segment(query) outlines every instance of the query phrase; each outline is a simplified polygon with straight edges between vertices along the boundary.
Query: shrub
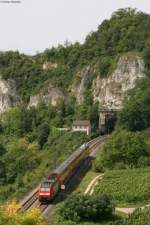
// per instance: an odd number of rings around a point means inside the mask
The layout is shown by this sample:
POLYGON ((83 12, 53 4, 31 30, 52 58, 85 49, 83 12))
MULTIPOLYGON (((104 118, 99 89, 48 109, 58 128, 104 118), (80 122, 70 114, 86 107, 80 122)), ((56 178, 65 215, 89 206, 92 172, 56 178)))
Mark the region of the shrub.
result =
POLYGON ((2 207, 1 206, 0 213, 0 224, 3 225, 37 225, 46 225, 46 223, 45 221, 40 214, 40 213, 37 209, 33 209, 30 211, 23 213, 21 213, 17 212, 17 211, 19 207, 16 203, 17 202, 13 201, 9 203, 8 203, 2 207))
POLYGON ((138 161, 138 167, 144 168, 145 167, 150 167, 150 157, 147 157, 141 156, 138 161))
POLYGON ((60 215, 63 220, 70 220, 78 222, 81 220, 85 221, 86 220, 102 220, 112 216, 112 215, 114 208, 114 207, 109 197, 104 194, 100 194, 93 196, 78 194, 74 194, 70 196, 69 196, 67 200, 62 204, 58 210, 58 214, 60 215))
POLYGON ((99 164, 104 166, 105 167, 111 168, 115 167, 116 164, 121 163, 121 167, 131 167, 137 167, 138 165, 138 161, 141 156, 149 156, 149 152, 147 151, 147 147, 144 141, 141 137, 139 133, 128 132, 128 131, 123 130, 119 130, 117 131, 116 131, 109 137, 104 146, 104 148, 99 161, 99 164))
POLYGON ((93 161, 93 164, 92 165, 95 172, 104 172, 104 168, 101 163, 101 159, 102 158, 98 157, 93 161))

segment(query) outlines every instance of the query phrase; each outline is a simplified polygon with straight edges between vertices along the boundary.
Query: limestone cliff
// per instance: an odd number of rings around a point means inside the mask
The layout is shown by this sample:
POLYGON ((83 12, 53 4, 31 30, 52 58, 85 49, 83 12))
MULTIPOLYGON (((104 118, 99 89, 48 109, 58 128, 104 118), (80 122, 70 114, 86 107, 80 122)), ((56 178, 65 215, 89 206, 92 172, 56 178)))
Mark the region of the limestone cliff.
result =
MULTIPOLYGON (((128 90, 133 88, 137 80, 144 77, 144 63, 143 59, 139 56, 135 54, 126 54, 119 59, 114 72, 106 78, 102 78, 97 70, 95 66, 87 66, 80 71, 77 72, 73 83, 70 89, 71 94, 75 95, 78 104, 82 104, 84 99, 84 94, 87 89, 92 86, 92 92, 94 101, 96 102, 98 101, 101 109, 107 109, 111 110, 112 109, 117 110, 121 109, 123 100, 128 90)), ((19 98, 16 91, 16 83, 12 80, 5 80, 0 77, 0 114, 8 110, 12 107, 17 105, 19 102, 19 98)), ((65 100, 65 96, 60 88, 54 87, 50 84, 46 92, 41 91, 36 96, 31 96, 28 105, 28 107, 36 106, 41 100, 48 104, 56 105, 57 99, 61 98, 65 100)), ((52 66, 55 67, 55 65, 52 66)))
POLYGON ((0 113, 2 113, 9 110, 12 107, 17 105, 18 102, 19 104, 19 99, 16 92, 16 85, 14 81, 12 80, 5 80, 0 78, 0 113))
POLYGON ((144 73, 144 62, 142 58, 136 54, 130 53, 127 54, 122 56, 117 63, 115 71, 112 74, 105 78, 101 78, 100 74, 94 68, 89 66, 82 70, 79 74, 80 82, 76 83, 73 84, 72 88, 72 92, 75 96, 77 100, 78 104, 82 104, 84 97, 84 93, 87 88, 89 81, 93 80, 92 85, 92 90, 94 102, 99 102, 99 105, 101 109, 107 109, 111 110, 112 109, 117 110, 121 109, 122 105, 122 102, 128 90, 133 88, 134 87, 137 80, 142 78, 145 76, 144 73))
POLYGON ((88 87, 88 86, 91 82, 94 76, 95 72, 95 71, 92 67, 88 66, 86 67, 79 72, 78 72, 76 81, 74 82, 72 86, 71 91, 76 98, 78 104, 82 104, 84 99, 84 93, 88 87))
POLYGON ((42 92, 37 95, 33 96, 30 97, 30 100, 28 106, 29 108, 33 106, 36 107, 40 101, 42 101, 46 103, 47 104, 52 104, 54 106, 56 105, 57 101, 59 98, 64 99, 64 97, 65 97, 63 93, 60 89, 52 87, 53 86, 49 86, 49 87, 46 93, 42 93, 42 92))
POLYGON ((100 105, 101 108, 119 110, 122 106, 122 102, 128 90, 133 88, 134 87, 137 80, 142 78, 145 76, 144 73, 144 62, 142 58, 137 55, 133 54, 126 54, 119 59, 116 70, 108 77, 106 78, 100 78, 100 76, 96 76, 98 77, 93 81, 93 88, 92 86, 93 91, 93 95, 94 101, 98 101, 100 105))

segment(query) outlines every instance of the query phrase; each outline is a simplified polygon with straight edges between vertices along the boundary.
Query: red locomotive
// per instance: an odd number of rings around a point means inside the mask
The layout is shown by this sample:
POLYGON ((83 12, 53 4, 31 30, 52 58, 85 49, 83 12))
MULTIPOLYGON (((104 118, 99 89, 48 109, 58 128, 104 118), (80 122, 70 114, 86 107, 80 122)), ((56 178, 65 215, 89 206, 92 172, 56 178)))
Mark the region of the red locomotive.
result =
POLYGON ((53 199, 59 190, 61 190, 63 186, 62 183, 61 178, 55 174, 52 174, 49 178, 48 180, 44 181, 41 185, 39 189, 38 195, 39 201, 49 201, 53 199))

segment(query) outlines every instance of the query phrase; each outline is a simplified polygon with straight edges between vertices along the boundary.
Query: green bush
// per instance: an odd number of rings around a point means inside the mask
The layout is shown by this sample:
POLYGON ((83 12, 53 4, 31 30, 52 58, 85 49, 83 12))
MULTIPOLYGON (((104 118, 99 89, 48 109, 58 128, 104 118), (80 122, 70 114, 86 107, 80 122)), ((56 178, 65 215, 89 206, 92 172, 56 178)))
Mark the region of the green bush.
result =
POLYGON ((145 167, 150 167, 150 157, 145 157, 143 156, 139 158, 138 163, 138 167, 144 168, 145 167))
POLYGON ((101 172, 99 173, 103 172, 102 173, 104 172, 104 168, 101 162, 101 156, 97 156, 95 160, 93 161, 92 166, 94 171, 97 172, 101 172))
POLYGON ((107 196, 103 194, 99 194, 94 196, 83 195, 79 194, 72 194, 72 195, 68 197, 66 201, 62 204, 58 210, 58 213, 63 220, 70 220, 78 222, 81 220, 83 221, 90 220, 95 220, 93 221, 99 220, 103 220, 109 217, 111 217, 114 209, 114 207, 111 201, 107 196))

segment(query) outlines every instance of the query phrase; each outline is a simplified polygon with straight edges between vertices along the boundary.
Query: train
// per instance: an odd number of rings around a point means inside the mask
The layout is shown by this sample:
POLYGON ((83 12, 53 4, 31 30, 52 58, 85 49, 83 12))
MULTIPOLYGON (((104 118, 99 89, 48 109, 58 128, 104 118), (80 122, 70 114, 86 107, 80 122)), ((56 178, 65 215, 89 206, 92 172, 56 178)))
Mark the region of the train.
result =
POLYGON ((70 178, 77 169, 82 162, 84 160, 89 156, 91 143, 94 141, 92 140, 91 142, 85 143, 81 146, 74 152, 52 172, 48 178, 43 182, 41 184, 38 191, 38 198, 40 202, 49 202, 54 199, 58 192, 61 190, 65 189, 65 185, 70 178))

